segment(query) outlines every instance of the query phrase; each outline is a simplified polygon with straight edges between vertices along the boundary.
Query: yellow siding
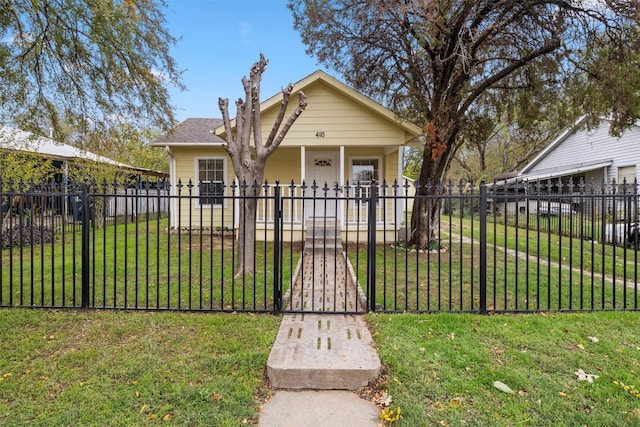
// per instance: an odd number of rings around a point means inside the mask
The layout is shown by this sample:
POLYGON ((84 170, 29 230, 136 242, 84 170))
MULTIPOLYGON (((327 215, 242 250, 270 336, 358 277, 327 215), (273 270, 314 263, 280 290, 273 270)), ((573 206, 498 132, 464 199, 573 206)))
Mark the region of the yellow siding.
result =
POLYGON ((268 160, 265 170, 265 179, 271 184, 275 183, 276 179, 280 181, 281 185, 289 185, 293 179, 296 184, 300 182, 301 170, 301 155, 300 148, 296 147, 293 148, 281 146, 274 152, 268 160))
POLYGON ((234 178, 233 169, 230 158, 222 148, 199 147, 179 148, 174 147, 173 153, 175 160, 175 184, 180 180, 183 186, 180 192, 182 196, 192 195, 193 199, 181 198, 179 207, 177 202, 171 208, 180 211, 180 227, 192 228, 207 227, 216 227, 231 226, 233 219, 233 204, 231 200, 226 200, 224 207, 214 206, 200 207, 197 198, 198 191, 197 187, 192 187, 190 192, 188 185, 190 179, 194 186, 198 184, 198 178, 196 168, 196 158, 217 157, 222 157, 226 158, 227 175, 225 184, 231 184, 234 178))
MULTIPOLYGON (((330 88, 322 83, 317 83, 305 89, 308 105, 305 110, 291 128, 283 142, 283 146, 329 147, 344 146, 386 146, 403 144, 406 137, 404 130, 397 125, 374 114, 368 109, 357 103, 352 99, 330 88), (315 136, 319 132, 323 132, 323 137, 315 136)), ((274 108, 264 114, 262 120, 262 135, 266 138, 278 113, 278 109, 274 108)), ((287 111, 292 112, 296 107, 297 95, 293 95, 287 111)))

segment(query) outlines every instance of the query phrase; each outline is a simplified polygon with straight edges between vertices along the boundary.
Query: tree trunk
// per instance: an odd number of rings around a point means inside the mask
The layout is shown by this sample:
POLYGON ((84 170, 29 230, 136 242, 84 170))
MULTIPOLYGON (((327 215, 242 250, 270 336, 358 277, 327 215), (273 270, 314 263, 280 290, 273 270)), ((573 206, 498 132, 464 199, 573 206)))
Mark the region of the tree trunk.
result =
POLYGON ((245 100, 238 99, 236 103, 237 111, 235 133, 231 125, 228 108, 228 99, 219 99, 219 107, 222 114, 226 137, 225 148, 232 161, 236 176, 240 184, 239 195, 243 200, 240 215, 241 219, 238 225, 238 259, 236 277, 254 274, 256 231, 256 216, 257 198, 261 195, 265 164, 270 155, 277 149, 292 125, 306 107, 306 96, 300 90, 298 105, 283 124, 293 86, 291 83, 282 91, 283 97, 279 113, 265 142, 262 137, 260 104, 259 100, 261 76, 268 62, 261 54, 260 60, 253 65, 249 79, 243 78, 242 82, 245 90, 245 100))
POLYGON ((457 128, 454 120, 441 120, 449 125, 436 128, 432 121, 425 126, 426 143, 414 202, 411 221, 411 237, 408 244, 423 248, 433 245, 438 245, 437 238, 437 231, 439 227, 440 215, 443 204, 443 198, 446 188, 441 181, 449 168, 450 163, 458 148, 456 144, 457 128))
POLYGON ((423 159, 423 165, 416 191, 412 213, 411 224, 411 237, 409 244, 415 245, 421 248, 425 248, 436 243, 441 210, 443 203, 443 196, 445 188, 440 181, 443 172, 445 161, 444 157, 435 161, 429 159, 429 167, 424 167, 425 159, 423 159))
POLYGON ((256 198, 253 198, 253 189, 247 189, 247 197, 240 205, 241 212, 238 226, 237 243, 237 262, 235 274, 236 278, 254 274, 256 234, 256 198))
POLYGON ((256 241, 256 218, 257 202, 262 193, 262 184, 263 174, 256 171, 241 174, 246 177, 240 182, 239 195, 241 199, 237 235, 237 260, 235 277, 241 277, 254 274, 255 247, 256 241))

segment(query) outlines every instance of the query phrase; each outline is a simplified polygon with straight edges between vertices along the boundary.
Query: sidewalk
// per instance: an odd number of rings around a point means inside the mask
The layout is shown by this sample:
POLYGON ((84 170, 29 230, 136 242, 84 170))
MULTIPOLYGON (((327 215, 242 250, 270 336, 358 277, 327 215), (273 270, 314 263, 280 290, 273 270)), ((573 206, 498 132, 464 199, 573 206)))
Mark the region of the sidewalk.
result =
POLYGON ((332 254, 331 262, 326 263, 323 254, 305 254, 300 263, 306 272, 320 265, 324 266, 322 272, 329 265, 341 273, 336 275, 332 270, 318 279, 301 273, 292 288, 292 302, 299 301, 301 307, 315 307, 316 312, 284 315, 267 363, 267 374, 276 392, 263 407, 259 419, 259 427, 374 427, 383 425, 378 416, 381 410, 372 402, 362 399, 352 391, 363 387, 378 377, 381 365, 370 332, 362 315, 331 314, 321 313, 329 306, 338 311, 352 305, 352 298, 358 294, 354 280, 342 280, 347 267, 341 256, 332 254), (335 283, 336 276, 339 283, 335 283))

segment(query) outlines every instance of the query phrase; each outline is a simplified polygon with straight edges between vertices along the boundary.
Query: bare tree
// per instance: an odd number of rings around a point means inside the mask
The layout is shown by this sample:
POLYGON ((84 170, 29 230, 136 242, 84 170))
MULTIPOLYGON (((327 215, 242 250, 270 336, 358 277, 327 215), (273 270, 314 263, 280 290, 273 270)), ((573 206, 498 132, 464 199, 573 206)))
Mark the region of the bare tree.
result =
MULTIPOLYGON (((356 88, 375 98, 406 118, 423 126, 426 140, 416 194, 433 197, 441 187, 435 184, 445 176, 456 153, 465 141, 460 134, 471 113, 485 96, 515 96, 522 100, 521 108, 529 108, 527 97, 530 91, 561 92, 569 83, 575 90, 575 107, 595 116, 603 112, 613 112, 616 125, 627 126, 640 116, 636 93, 640 88, 640 69, 637 65, 638 27, 640 4, 639 0, 549 0, 288 0, 294 19, 294 26, 300 33, 309 53, 339 72, 356 88), (588 88, 605 87, 613 81, 625 97, 614 96, 611 90, 597 91, 588 88)), ((430 243, 439 222, 440 208, 437 197, 416 198, 412 216, 413 243, 421 246, 430 243)))
POLYGON ((282 126, 293 89, 292 83, 282 90, 283 97, 279 113, 265 142, 263 142, 261 130, 260 89, 261 78, 268 62, 261 53, 259 61, 252 66, 248 80, 245 76, 242 80, 246 98, 236 100, 237 111, 234 136, 228 109, 228 99, 219 98, 219 107, 222 114, 226 136, 225 148, 231 158, 235 173, 240 185, 241 207, 242 211, 238 232, 238 261, 236 275, 253 274, 253 261, 255 254, 256 198, 261 192, 265 166, 268 158, 280 145, 288 131, 307 105, 306 96, 300 90, 298 105, 282 126))

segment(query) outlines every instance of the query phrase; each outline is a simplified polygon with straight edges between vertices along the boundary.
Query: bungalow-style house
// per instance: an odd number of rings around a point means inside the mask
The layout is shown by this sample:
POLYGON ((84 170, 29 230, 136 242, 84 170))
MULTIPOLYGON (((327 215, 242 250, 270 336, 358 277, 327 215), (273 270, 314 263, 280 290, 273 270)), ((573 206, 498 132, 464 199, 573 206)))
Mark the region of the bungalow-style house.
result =
MULTIPOLYGON (((320 216, 335 219, 339 225, 361 226, 366 217, 361 210, 366 210, 366 205, 346 198, 357 196, 351 186, 358 182, 365 187, 372 182, 403 183, 403 147, 420 139, 422 128, 399 118, 392 112, 322 71, 316 71, 295 84, 291 99, 296 100, 298 91, 303 91, 307 97, 308 106, 291 128, 280 146, 267 161, 264 179, 270 184, 265 193, 270 193, 279 180, 283 197, 287 198, 283 221, 298 232, 296 238, 300 236, 308 219, 320 216), (326 185, 331 189, 325 194, 332 199, 324 202, 325 192, 321 189, 326 185), (319 187, 315 192, 310 188, 314 181, 319 187), (303 182, 307 187, 305 191, 300 187, 303 182)), ((230 194, 229 186, 235 179, 232 163, 223 146, 224 129, 221 119, 201 118, 190 118, 178 125, 174 131, 156 140, 152 145, 166 148, 171 155, 170 170, 171 187, 175 191, 178 183, 186 184, 192 181, 193 199, 180 199, 181 206, 174 206, 171 220, 174 227, 205 227, 212 222, 212 216, 230 223, 234 210, 229 200, 220 196, 230 194), (178 210, 192 214, 177 217, 178 210)), ((404 207, 378 204, 377 222, 385 224, 385 229, 393 232, 401 227, 404 207)), ((282 94, 278 94, 261 103, 263 135, 268 135, 281 105, 282 94)), ((272 210, 263 203, 258 206, 258 227, 272 228, 273 224, 272 210)), ((288 110, 293 111, 296 103, 292 101, 288 110)), ((402 195, 402 188, 396 188, 397 195, 402 195)), ((403 203, 401 198, 392 203, 403 203)))
MULTIPOLYGON (((529 212, 546 215, 569 214, 580 211, 590 214, 599 214, 602 209, 601 205, 593 206, 575 195, 580 192, 579 182, 585 183, 584 193, 620 192, 624 190, 629 193, 633 193, 635 180, 640 181, 640 125, 636 125, 626 131, 619 137, 612 136, 609 131, 609 120, 603 119, 594 129, 588 129, 584 126, 586 117, 582 117, 572 128, 566 130, 542 151, 515 176, 504 180, 498 185, 509 189, 516 182, 529 184, 529 194, 538 189, 542 195, 533 203, 529 202, 529 212), (566 197, 553 196, 552 201, 539 200, 546 192, 566 194, 566 197)), ((507 213, 513 213, 517 209, 521 211, 525 208, 521 202, 509 202, 505 209, 507 213)))

